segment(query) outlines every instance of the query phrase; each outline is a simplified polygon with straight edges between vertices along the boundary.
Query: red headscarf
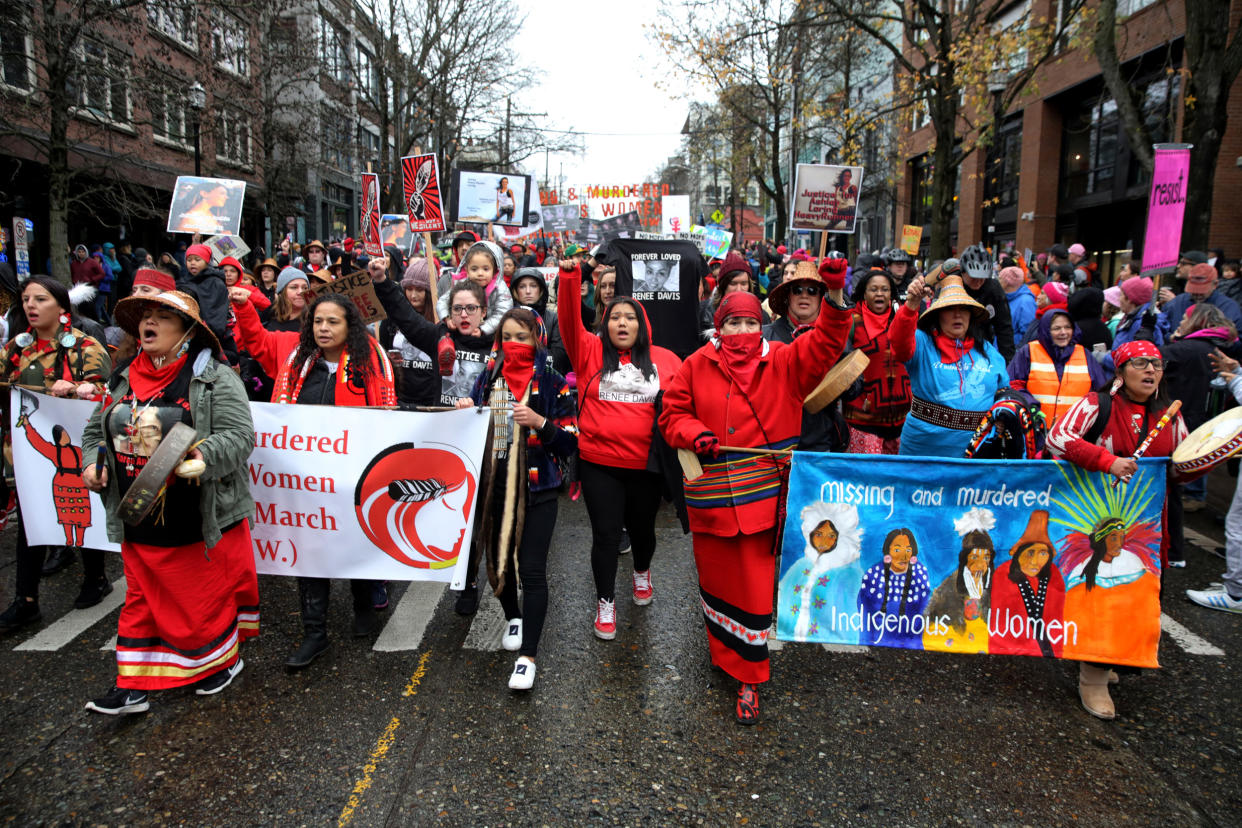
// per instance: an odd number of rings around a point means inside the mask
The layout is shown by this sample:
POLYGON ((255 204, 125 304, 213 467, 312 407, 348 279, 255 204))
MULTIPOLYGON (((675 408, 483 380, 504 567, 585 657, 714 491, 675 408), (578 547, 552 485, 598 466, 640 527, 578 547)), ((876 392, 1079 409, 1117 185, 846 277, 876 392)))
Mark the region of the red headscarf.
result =
POLYGON ((521 401, 533 375, 535 349, 533 345, 514 341, 508 341, 501 344, 503 359, 501 363, 501 372, 510 391, 516 400, 521 401))
POLYGON ((1132 340, 1116 348, 1113 353, 1115 367, 1119 371, 1125 363, 1136 357, 1163 358, 1158 346, 1149 341, 1132 340))
POLYGON ((725 295, 717 308, 713 317, 713 323, 718 332, 723 324, 724 320, 731 316, 738 316, 752 319, 762 322, 761 306, 758 297, 747 291, 736 291, 725 295))
POLYGON ((760 362, 758 358, 762 348, 762 336, 760 332, 720 335, 719 331, 725 320, 731 317, 750 318, 762 323, 762 315, 759 300, 754 294, 744 291, 736 291, 726 295, 715 312, 713 321, 718 333, 720 360, 725 373, 748 395, 752 391, 760 362))

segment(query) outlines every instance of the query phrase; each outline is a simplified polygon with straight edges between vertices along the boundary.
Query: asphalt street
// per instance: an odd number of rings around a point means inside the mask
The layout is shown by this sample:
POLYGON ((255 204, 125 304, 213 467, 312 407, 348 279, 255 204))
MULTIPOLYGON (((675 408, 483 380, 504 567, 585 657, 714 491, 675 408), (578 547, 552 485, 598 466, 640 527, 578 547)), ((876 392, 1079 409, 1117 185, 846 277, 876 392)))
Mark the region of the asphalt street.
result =
MULTIPOLYGON (((1182 592, 1220 579, 1222 527, 1210 511, 1191 516, 1189 567, 1166 575, 1162 669, 1126 678, 1114 692, 1119 718, 1097 721, 1078 706, 1075 664, 1029 658, 912 653, 880 648, 832 651, 816 645, 786 644, 773 653, 773 680, 762 688, 762 724, 744 729, 732 720, 734 682, 709 667, 689 540, 664 509, 654 573, 655 603, 639 608, 628 600, 627 556, 618 577, 618 636, 609 643, 594 638, 588 525, 582 505, 563 499, 550 565, 551 603, 533 692, 516 694, 506 687, 514 656, 500 648, 501 615, 490 594, 472 619, 453 613, 454 594, 439 586, 397 584, 378 639, 351 639, 347 584, 334 583, 330 650, 307 670, 287 674, 281 663, 300 638, 294 580, 263 577, 262 635, 242 648, 246 667, 232 686, 212 698, 181 690, 153 694, 150 713, 117 719, 86 712, 82 704, 110 688, 115 675, 112 646, 120 598, 96 612, 72 610, 81 564, 43 582, 43 623, 0 639, 0 820, 7 825, 351 825, 355 826, 638 825, 1242 825, 1241 618, 1192 606, 1182 592)), ((13 528, 0 537, 4 602, 13 595, 13 528)), ((108 561, 111 578, 120 578, 120 558, 108 561)), ((1213 493, 1218 507, 1231 491, 1213 493)))

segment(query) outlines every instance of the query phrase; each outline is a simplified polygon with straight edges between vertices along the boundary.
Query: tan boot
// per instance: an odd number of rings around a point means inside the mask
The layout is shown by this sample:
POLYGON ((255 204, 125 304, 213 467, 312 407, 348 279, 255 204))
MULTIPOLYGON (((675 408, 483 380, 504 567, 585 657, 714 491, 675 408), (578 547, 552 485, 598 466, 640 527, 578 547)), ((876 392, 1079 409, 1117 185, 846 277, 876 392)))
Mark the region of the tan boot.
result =
POLYGON ((1110 720, 1115 718, 1115 708, 1108 689, 1110 671, 1106 668, 1095 667, 1085 662, 1080 662, 1079 692, 1082 704, 1088 713, 1101 719, 1110 720))

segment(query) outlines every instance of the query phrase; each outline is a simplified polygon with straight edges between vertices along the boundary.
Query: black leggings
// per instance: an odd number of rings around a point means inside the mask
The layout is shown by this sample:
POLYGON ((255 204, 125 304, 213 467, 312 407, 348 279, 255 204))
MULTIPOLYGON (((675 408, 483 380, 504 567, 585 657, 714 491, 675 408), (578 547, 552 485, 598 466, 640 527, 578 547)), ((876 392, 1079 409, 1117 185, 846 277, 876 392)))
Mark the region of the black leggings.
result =
POLYGON ((662 481, 658 474, 644 470, 609 467, 579 458, 579 473, 585 502, 592 528, 591 561, 598 599, 615 600, 615 581, 620 540, 623 529, 629 532, 632 550, 634 571, 647 571, 650 567, 656 544, 654 522, 661 501, 662 481))
MULTIPOLYGON (((17 506, 18 529, 16 533, 16 559, 15 590, 17 597, 33 599, 37 602, 42 571, 48 547, 43 545, 29 546, 26 540, 25 527, 22 523, 22 512, 19 498, 17 506)), ((83 566, 84 582, 96 581, 105 578, 104 551, 89 549, 81 549, 83 566)))
MULTIPOLYGON (((511 559, 507 567, 504 589, 497 595, 507 619, 523 618, 523 635, 519 654, 532 658, 536 656, 548 605, 548 591, 546 573, 547 558, 558 511, 558 500, 553 497, 527 506, 522 535, 517 551, 516 574, 511 559), (520 578, 523 596, 520 607, 517 595, 517 582, 520 578)), ((498 534, 501 517, 496 517, 495 525, 498 534)))

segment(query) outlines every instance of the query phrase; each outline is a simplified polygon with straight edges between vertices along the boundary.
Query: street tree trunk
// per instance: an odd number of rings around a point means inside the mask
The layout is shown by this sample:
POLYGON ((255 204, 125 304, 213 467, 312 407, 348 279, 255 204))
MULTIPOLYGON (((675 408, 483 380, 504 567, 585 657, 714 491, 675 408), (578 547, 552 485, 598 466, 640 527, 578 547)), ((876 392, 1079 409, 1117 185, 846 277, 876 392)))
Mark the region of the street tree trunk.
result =
POLYGON ((1192 144, 1183 235, 1183 248, 1205 250, 1209 244, 1215 174, 1228 118, 1227 104, 1231 87, 1242 67, 1242 28, 1235 32, 1231 41, 1226 21, 1230 19, 1230 0, 1196 0, 1185 5, 1187 26, 1185 60, 1190 73, 1186 91, 1185 126, 1183 140, 1192 144))

